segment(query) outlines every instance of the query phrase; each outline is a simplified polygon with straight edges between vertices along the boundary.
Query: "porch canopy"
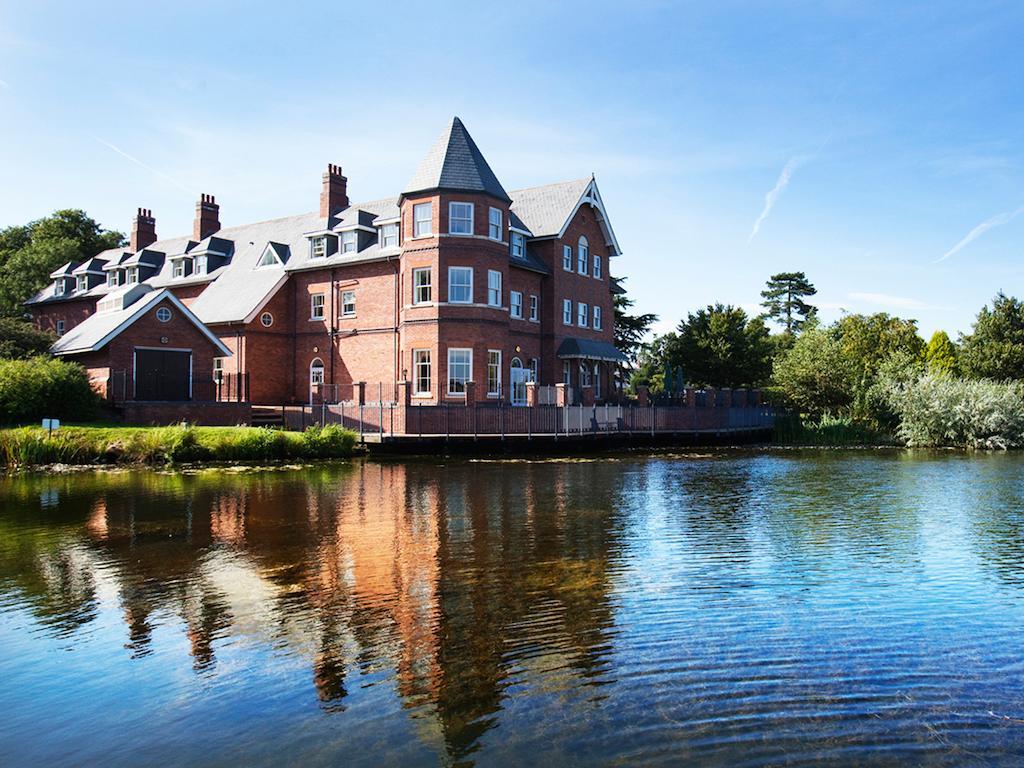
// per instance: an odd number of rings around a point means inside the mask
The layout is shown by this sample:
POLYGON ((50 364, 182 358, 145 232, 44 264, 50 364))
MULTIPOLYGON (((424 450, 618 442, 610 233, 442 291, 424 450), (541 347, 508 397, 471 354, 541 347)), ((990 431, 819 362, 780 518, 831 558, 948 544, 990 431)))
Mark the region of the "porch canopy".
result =
POLYGON ((604 341, 569 337, 563 340, 556 353, 557 357, 561 359, 579 359, 621 363, 626 363, 626 356, 612 344, 604 341))

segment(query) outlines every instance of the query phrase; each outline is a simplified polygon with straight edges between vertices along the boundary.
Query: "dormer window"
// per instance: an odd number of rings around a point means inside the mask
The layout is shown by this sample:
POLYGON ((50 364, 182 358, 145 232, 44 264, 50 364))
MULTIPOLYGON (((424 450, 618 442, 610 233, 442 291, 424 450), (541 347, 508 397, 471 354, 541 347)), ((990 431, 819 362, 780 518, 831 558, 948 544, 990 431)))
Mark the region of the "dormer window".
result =
POLYGON ((76 291, 83 292, 88 290, 88 277, 85 275, 78 275, 76 282, 76 291))
POLYGON ((281 264, 282 263, 275 250, 270 244, 265 249, 262 256, 257 264, 257 268, 273 267, 281 264))
POLYGON ((327 253, 327 240, 326 236, 318 236, 311 239, 311 258, 316 259, 325 257, 327 253))
POLYGON ((107 285, 110 287, 116 287, 119 283, 119 274, 118 270, 112 270, 107 273, 107 285))
POLYGON ((380 229, 380 247, 383 249, 399 247, 399 225, 396 223, 384 224, 380 229))
POLYGON ((54 294, 58 296, 64 295, 65 291, 65 282, 63 278, 55 280, 54 287, 54 294))
POLYGON ((513 258, 522 259, 525 257, 525 239, 523 235, 518 233, 512 233, 511 238, 511 254, 513 258))
POLYGON ((348 253, 355 253, 357 250, 357 233, 354 229, 341 233, 341 251, 343 254, 348 253))
POLYGON ((139 281, 139 274, 138 267, 132 266, 125 269, 126 284, 137 284, 139 281))
POLYGON ((206 275, 208 268, 208 256, 204 255, 199 255, 194 258, 193 274, 202 275, 206 275))
POLYGON ((172 260, 172 278, 179 279, 186 277, 186 272, 185 259, 180 259, 172 260))

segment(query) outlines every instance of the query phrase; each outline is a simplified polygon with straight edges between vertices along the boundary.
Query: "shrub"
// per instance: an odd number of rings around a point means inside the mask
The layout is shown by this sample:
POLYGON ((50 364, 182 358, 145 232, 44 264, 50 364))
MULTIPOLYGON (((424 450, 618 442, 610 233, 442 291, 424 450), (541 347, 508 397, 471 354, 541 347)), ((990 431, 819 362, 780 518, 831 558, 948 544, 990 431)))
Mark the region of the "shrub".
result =
POLYGON ((99 398, 91 388, 87 373, 81 366, 65 361, 42 356, 24 360, 0 360, 0 423, 34 422, 44 417, 54 417, 66 420, 88 420, 94 416, 99 406, 99 398))
POLYGON ((56 336, 51 333, 38 330, 29 323, 15 318, 0 318, 0 358, 7 358, 22 359, 41 354, 45 354, 56 340, 56 336))
POLYGON ((803 333, 790 348, 776 359, 773 372, 773 398, 779 398, 780 403, 801 413, 809 415, 812 421, 818 421, 825 413, 833 413, 846 407, 852 402, 854 389, 852 368, 843 355, 840 343, 825 330, 813 329, 803 333))
POLYGON ((324 458, 339 457, 349 455, 355 446, 356 436, 352 431, 343 428, 339 425, 327 425, 322 427, 316 426, 309 427, 303 434, 303 456, 310 458, 324 458))
POLYGON ((969 381, 943 376, 926 375, 909 384, 893 384, 888 395, 893 409, 900 419, 898 435, 909 446, 950 446, 989 449, 1004 449, 1024 446, 1024 385, 1016 382, 969 381))

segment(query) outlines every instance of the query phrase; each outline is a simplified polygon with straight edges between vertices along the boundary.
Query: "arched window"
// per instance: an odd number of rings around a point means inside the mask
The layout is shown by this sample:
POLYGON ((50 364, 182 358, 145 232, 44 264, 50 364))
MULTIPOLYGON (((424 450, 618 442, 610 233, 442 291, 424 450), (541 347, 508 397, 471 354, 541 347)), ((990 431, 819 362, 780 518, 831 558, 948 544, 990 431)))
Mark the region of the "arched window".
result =
POLYGON ((580 236, 578 243, 578 250, 577 269, 578 273, 584 275, 588 273, 589 253, 589 246, 587 238, 584 236, 580 236))

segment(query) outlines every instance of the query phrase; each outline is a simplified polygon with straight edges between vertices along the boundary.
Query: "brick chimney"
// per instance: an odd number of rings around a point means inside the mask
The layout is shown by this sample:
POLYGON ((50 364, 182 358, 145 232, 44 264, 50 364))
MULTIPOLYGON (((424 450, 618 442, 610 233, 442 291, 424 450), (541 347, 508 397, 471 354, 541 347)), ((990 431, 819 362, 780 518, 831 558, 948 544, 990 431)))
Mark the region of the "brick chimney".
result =
POLYGON ((193 240, 200 241, 219 231, 221 227, 219 220, 219 207, 213 195, 201 194, 201 199, 197 202, 193 233, 193 240))
POLYGON ((130 238, 130 250, 133 252, 146 248, 158 239, 155 230, 155 220, 150 209, 146 209, 138 208, 136 217, 134 218, 130 238))
POLYGON ((322 189, 320 199, 320 216, 326 218, 348 207, 349 201, 347 194, 347 179, 343 176, 341 166, 329 164, 328 169, 322 176, 322 189))

